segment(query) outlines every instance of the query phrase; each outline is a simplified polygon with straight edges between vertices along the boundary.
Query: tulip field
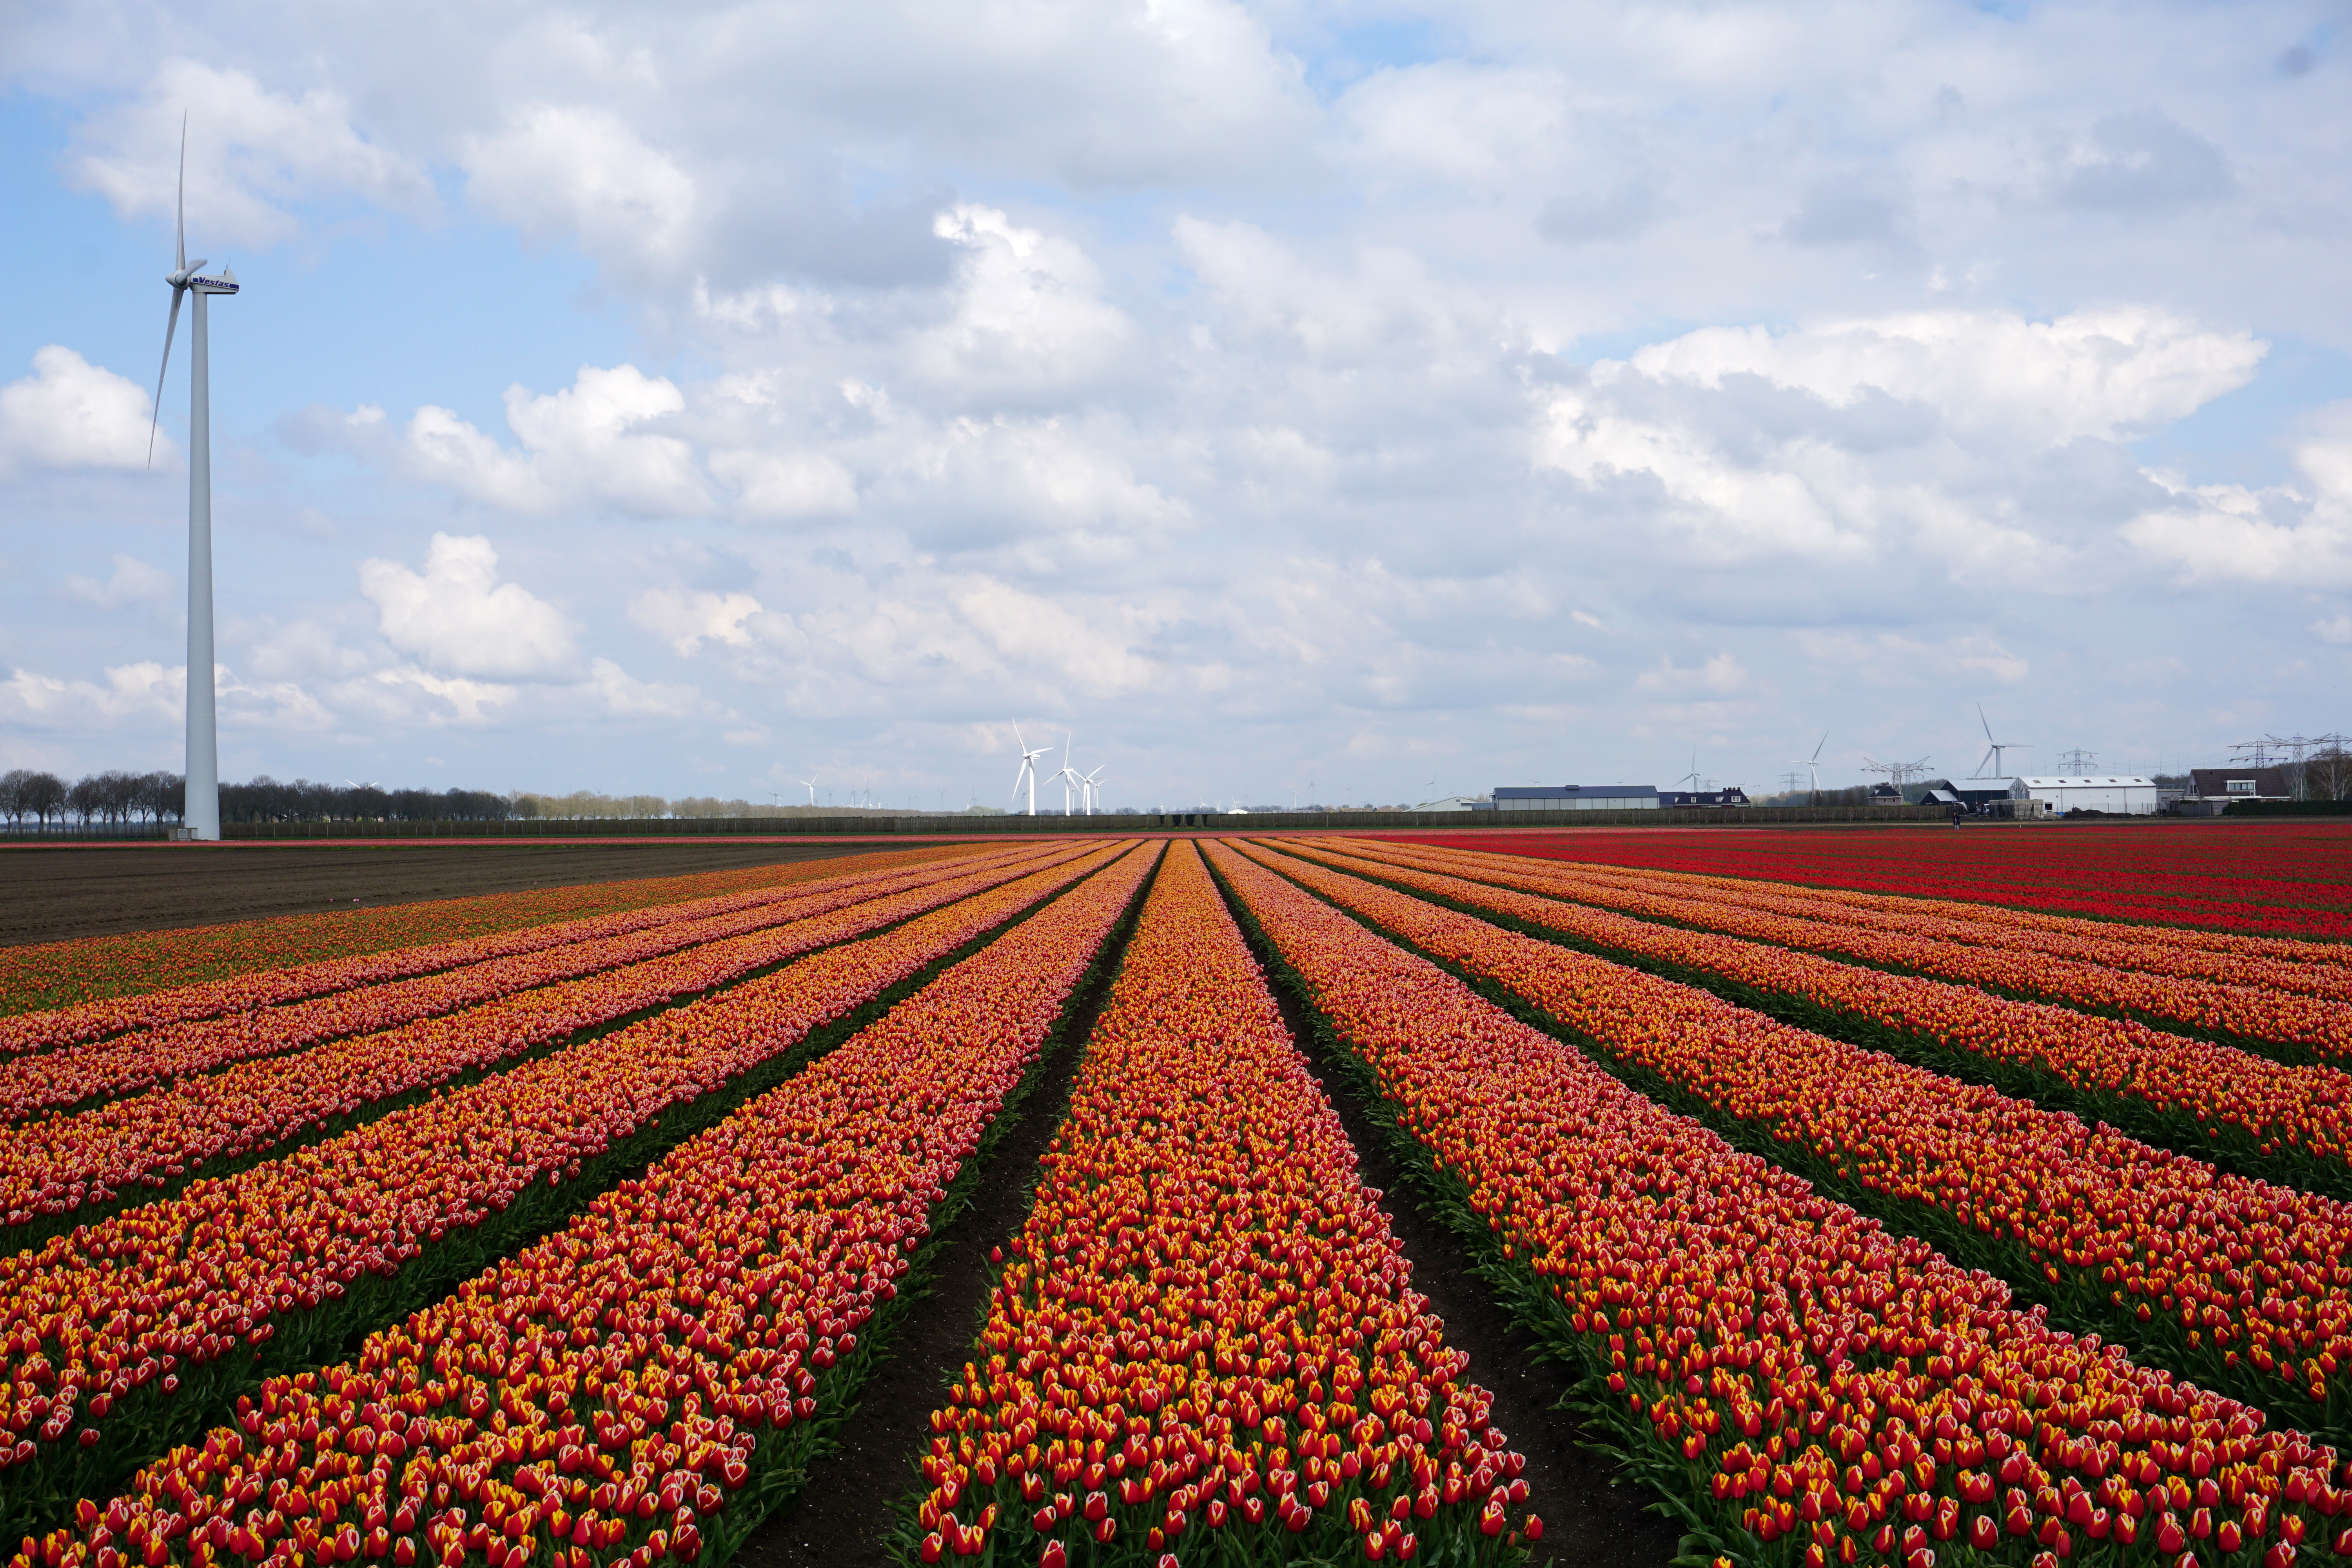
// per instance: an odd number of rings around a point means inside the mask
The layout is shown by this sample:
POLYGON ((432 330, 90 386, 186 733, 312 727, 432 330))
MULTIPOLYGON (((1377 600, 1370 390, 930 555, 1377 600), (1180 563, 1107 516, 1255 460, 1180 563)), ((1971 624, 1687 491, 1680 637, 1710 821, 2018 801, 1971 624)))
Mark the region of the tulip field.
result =
POLYGON ((2236 823, 2177 830, 1871 832, 1043 837, 75 942, 0 952, 0 1531, 19 1568, 527 1568, 757 1563, 822 1516, 896 1561, 990 1568, 1607 1561, 1595 1520, 1654 1511, 1682 1543, 1644 1562, 1769 1568, 2282 1568, 2352 1557, 2352 835, 2236 823), (1537 1428, 1580 1445, 1617 1485, 1574 1483, 1537 1428), (1539 1357, 1565 1413, 1513 1395, 1539 1357))
POLYGON ((1481 834, 1482 847, 1519 856, 1692 874, 1769 879, 1776 883, 1974 904, 2210 931, 2342 939, 2352 932, 2352 825, 2308 819, 2284 822, 2231 822, 2226 828, 2067 824, 2052 835, 1962 831, 1871 833, 1716 833, 1643 828, 1612 832, 1481 834))

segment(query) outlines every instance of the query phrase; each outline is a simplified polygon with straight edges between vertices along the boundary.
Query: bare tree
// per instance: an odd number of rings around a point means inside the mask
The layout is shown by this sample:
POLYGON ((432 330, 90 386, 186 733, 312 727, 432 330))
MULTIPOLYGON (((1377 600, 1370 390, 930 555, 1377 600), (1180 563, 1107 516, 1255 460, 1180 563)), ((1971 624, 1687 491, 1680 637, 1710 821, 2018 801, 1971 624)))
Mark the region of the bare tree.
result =
POLYGON ((100 786, 95 775, 86 775, 68 788, 63 804, 68 811, 86 828, 102 809, 100 786))
POLYGON ((34 772, 25 775, 20 784, 22 811, 35 816, 45 830, 52 814, 62 817, 68 786, 57 775, 45 772, 34 772))
POLYGON ((30 771, 19 768, 0 775, 0 816, 5 816, 13 830, 17 827, 26 808, 24 797, 25 784, 30 777, 30 771))
POLYGON ((2340 742, 2329 744, 2314 752, 2305 762, 2304 778, 2308 798, 2333 801, 2352 798, 2352 753, 2340 742))
POLYGON ((96 777, 96 791, 102 816, 109 824, 125 824, 131 820, 135 807, 136 776, 120 770, 107 770, 96 777))

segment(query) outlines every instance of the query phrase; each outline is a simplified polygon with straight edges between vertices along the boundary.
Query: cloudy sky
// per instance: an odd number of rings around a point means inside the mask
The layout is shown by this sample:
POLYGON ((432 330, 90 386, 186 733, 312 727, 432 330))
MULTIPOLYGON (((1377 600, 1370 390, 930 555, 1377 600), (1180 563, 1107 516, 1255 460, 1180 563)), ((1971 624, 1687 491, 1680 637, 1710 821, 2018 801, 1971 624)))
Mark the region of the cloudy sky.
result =
POLYGON ((1970 772, 1983 749, 1976 705, 2044 772, 2070 747, 2134 770, 2221 760, 2237 741, 2352 726, 2352 9, 2344 5, 1750 5, 995 0, 959 5, 214 4, 31 0, 0 8, 0 245, 14 282, 0 324, 0 765, 177 767, 184 669, 186 324, 146 467, 184 110, 190 256, 233 264, 247 290, 212 310, 223 775, 804 798, 1004 804, 1023 730, 1105 770, 1109 805, 1416 799, 1504 783, 1669 782, 1688 771, 1766 790, 1826 732, 1824 782, 1857 781, 1865 755, 1970 772))

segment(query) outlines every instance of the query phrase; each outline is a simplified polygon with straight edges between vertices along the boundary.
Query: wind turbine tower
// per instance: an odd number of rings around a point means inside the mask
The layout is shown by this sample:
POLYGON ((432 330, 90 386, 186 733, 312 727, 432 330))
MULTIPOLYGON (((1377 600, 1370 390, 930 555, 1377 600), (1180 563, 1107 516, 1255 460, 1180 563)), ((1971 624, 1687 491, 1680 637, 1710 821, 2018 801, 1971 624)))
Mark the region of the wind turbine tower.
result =
POLYGON ((1810 793, 1814 797, 1813 804, 1818 804, 1818 763, 1822 751, 1826 744, 1826 731, 1809 759, 1798 760, 1787 765, 1793 767, 1802 767, 1807 770, 1810 781, 1810 793))
POLYGON ((1036 759, 1049 753, 1050 746, 1034 749, 1027 748, 1015 721, 1016 742, 1022 749, 1022 757, 1013 789, 1013 800, 1019 801, 1025 782, 1027 792, 1027 815, 1035 816, 1034 795, 1036 778, 1034 763, 1036 759))
POLYGON ((190 838, 215 841, 220 838, 214 642, 209 453, 208 297, 239 292, 233 270, 225 266, 217 276, 204 274, 206 260, 186 261, 184 237, 184 165, 187 121, 184 116, 176 218, 174 270, 164 278, 173 291, 151 430, 150 463, 170 352, 184 296, 192 296, 191 394, 189 440, 189 553, 186 670, 184 832, 190 838))
POLYGON ((1065 790, 1065 816, 1071 815, 1071 786, 1074 783, 1079 785, 1082 798, 1085 788, 1084 776, 1077 773, 1070 764, 1069 751, 1072 736, 1066 731, 1065 763, 1053 778, 1063 783, 1065 790))

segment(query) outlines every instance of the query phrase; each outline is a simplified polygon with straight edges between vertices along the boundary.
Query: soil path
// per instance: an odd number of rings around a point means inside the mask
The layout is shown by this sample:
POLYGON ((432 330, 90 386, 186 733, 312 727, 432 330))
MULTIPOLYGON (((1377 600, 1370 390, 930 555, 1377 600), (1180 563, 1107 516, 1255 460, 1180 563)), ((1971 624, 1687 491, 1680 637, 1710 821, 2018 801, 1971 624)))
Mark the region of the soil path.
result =
POLYGON ((1066 1117, 1069 1097, 1091 1031, 1117 970, 1113 963, 1076 1000, 1055 1053, 1043 1063, 1032 1090, 980 1170, 971 1205, 936 1236, 927 1297, 903 1320, 859 1405, 837 1436, 838 1448, 810 1465, 807 1486, 746 1539, 729 1568, 881 1568, 895 1562, 885 1545, 900 1499, 920 1491, 919 1461, 929 1447, 929 1412, 943 1404, 948 1379, 971 1357, 993 1283, 988 1252, 1013 1240, 1028 1219, 1044 1155, 1066 1117))
POLYGON ((482 843, 353 845, 243 844, 205 848, 166 845, 0 847, 0 946, 230 922, 260 918, 797 862, 909 847, 883 839, 742 843, 680 841, 538 844, 482 843))
POLYGON ((1295 997, 1277 983, 1274 991, 1297 1039, 1319 1075, 1358 1155, 1360 1179, 1383 1194, 1381 1206, 1413 1269, 1412 1281, 1444 1323, 1445 1342, 1469 1354, 1469 1379, 1494 1394, 1493 1421, 1526 1459, 1529 1498, 1509 1516, 1515 1528, 1530 1510, 1544 1520, 1544 1540, 1532 1551, 1536 1561, 1597 1568, 1664 1568, 1679 1555, 1682 1531, 1649 1508, 1654 1496, 1585 1446, 1581 1423, 1562 1405, 1574 1387, 1560 1365, 1541 1358, 1538 1344, 1517 1325, 1473 1272, 1470 1256, 1455 1234, 1416 1206, 1406 1179, 1338 1068, 1310 1030, 1295 997))

